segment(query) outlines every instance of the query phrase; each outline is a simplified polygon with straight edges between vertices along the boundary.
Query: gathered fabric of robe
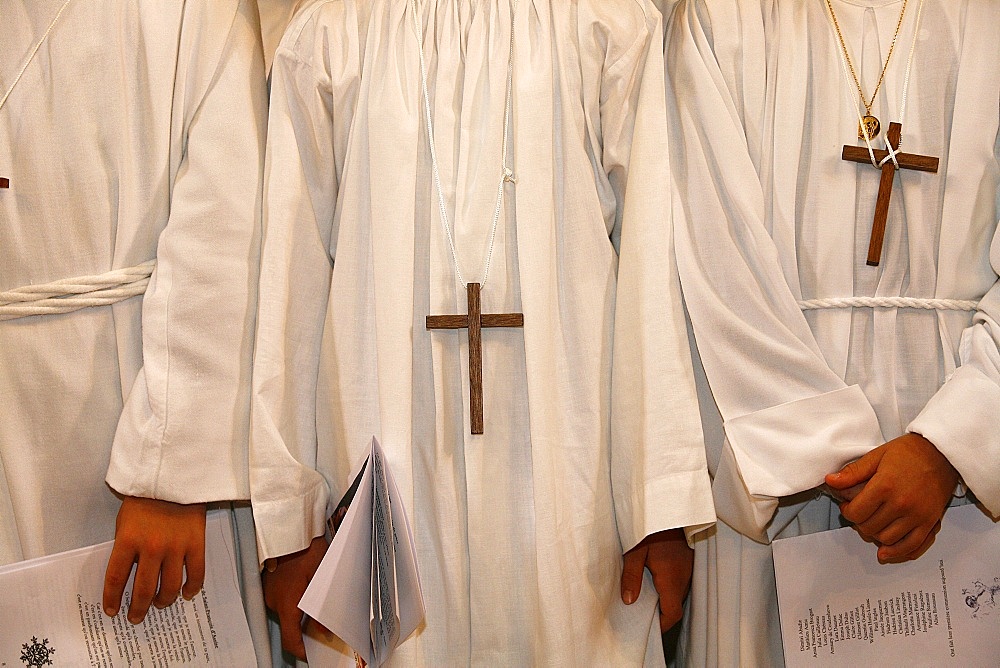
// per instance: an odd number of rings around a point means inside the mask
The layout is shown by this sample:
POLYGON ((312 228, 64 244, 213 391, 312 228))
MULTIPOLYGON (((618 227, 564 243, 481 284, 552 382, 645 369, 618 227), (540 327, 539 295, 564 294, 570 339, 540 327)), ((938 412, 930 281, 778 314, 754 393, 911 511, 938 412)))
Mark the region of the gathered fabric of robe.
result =
MULTIPOLYGON (((1000 512, 1000 353, 997 220, 1000 87, 1000 4, 986 0, 924 0, 912 63, 901 150, 941 158, 937 174, 902 170, 896 174, 880 266, 865 265, 880 174, 870 165, 841 161, 841 146, 859 144, 855 86, 841 65, 838 40, 823 0, 685 1, 677 6, 667 34, 668 103, 675 182, 675 233, 682 286, 698 346, 706 439, 719 524, 697 540, 694 585, 681 644, 690 665, 781 665, 781 650, 769 539, 840 527, 837 505, 813 491, 827 474, 905 431, 924 434, 949 460, 988 510, 1000 512), (843 308, 801 311, 798 301, 858 296, 979 301, 975 312, 899 308, 843 308)), ((893 0, 832 1, 865 94, 873 92, 900 15, 901 3, 893 0)), ((884 128, 900 119, 903 85, 920 2, 910 0, 892 59, 872 109, 884 128)))
MULTIPOLYGON (((382 444, 412 524, 427 613, 425 624, 393 656, 401 665, 662 664, 655 592, 647 576, 639 601, 627 608, 620 600, 621 555, 651 532, 714 521, 669 226, 669 199, 660 14, 647 2, 591 0, 574 3, 520 0, 516 12, 510 157, 517 185, 507 183, 488 280, 482 292, 482 313, 524 313, 524 329, 483 329, 484 435, 470 436, 467 333, 424 329, 427 314, 466 314, 466 290, 456 276, 438 208, 423 115, 418 41, 407 0, 334 0, 315 3, 294 18, 274 59, 265 183, 265 229, 251 437, 251 489, 261 559, 298 551, 323 532, 326 520, 375 434, 382 444)), ((499 180, 512 10, 507 0, 420 2, 437 155, 460 268, 467 281, 482 280, 499 180)))
MULTIPOLYGON (((266 97, 257 13, 252 0, 190 0, 183 2, 73 0, 57 22, 0 111, 0 175, 10 178, 10 189, 0 190, 0 291, 130 267, 155 259, 157 263, 144 297, 69 313, 0 320, 0 564, 37 557, 113 539, 120 494, 185 503, 248 499, 247 447, 250 379, 259 249, 259 193, 266 122, 266 97)), ((64 2, 60 0, 0 0, 0 91, 6 91, 64 2)), ((248 507, 234 522, 252 541, 243 544, 250 622, 264 626, 251 518, 248 507)))

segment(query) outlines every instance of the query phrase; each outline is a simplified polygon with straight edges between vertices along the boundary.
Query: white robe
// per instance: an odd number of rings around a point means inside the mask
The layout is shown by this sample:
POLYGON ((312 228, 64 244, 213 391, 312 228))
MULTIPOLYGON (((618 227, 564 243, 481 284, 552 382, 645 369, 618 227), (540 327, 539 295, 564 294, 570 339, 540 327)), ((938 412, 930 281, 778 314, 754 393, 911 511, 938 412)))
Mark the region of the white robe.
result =
MULTIPOLYGON (((0 291, 133 266, 155 258, 157 267, 144 297, 61 315, 37 316, 0 323, 0 564, 40 556, 113 539, 120 493, 186 503, 249 498, 246 445, 259 237, 259 189, 266 115, 266 97, 256 6, 247 0, 151 1, 77 0, 69 4, 0 112, 0 175, 10 178, 10 190, 0 190, 0 291)), ((0 0, 0 91, 6 91, 63 2, 59 0, 0 0)), ((247 600, 260 619, 259 580, 250 576, 245 584, 258 593, 247 600)))
MULTIPOLYGON (((440 221, 422 115, 418 44, 407 0, 316 2, 293 20, 275 57, 265 183, 265 227, 251 441, 251 487, 261 558, 298 551, 318 534, 374 433, 383 445, 412 522, 427 607, 426 625, 395 655, 401 665, 663 663, 651 581, 635 606, 623 606, 618 590, 623 552, 654 531, 714 520, 671 240, 660 19, 652 4, 601 0, 573 3, 521 0, 516 13, 511 157, 518 182, 507 187, 488 281, 482 293, 483 312, 523 312, 524 329, 483 330, 485 435, 469 435, 467 337, 463 331, 426 331, 425 315, 466 313, 466 289, 458 281, 440 221)), ((438 157, 462 272, 469 282, 482 279, 500 168, 511 10, 507 1, 421 1, 438 157)))
POLYGON ((266 70, 269 71, 273 57, 284 31, 296 10, 301 4, 300 0, 257 0, 260 16, 262 40, 266 70))
MULTIPOLYGON (((789 0, 686 1, 676 7, 667 36, 668 103, 676 186, 675 226, 679 271, 702 362, 701 385, 708 456, 720 523, 697 541, 695 579, 682 643, 691 665, 780 665, 781 655, 769 539, 840 526, 836 505, 812 491, 826 475, 872 448, 909 430, 935 442, 990 511, 1000 512, 1000 352, 997 221, 1000 79, 1000 4, 987 0, 926 0, 914 54, 903 133, 903 151, 940 157, 939 173, 897 172, 880 267, 865 265, 879 176, 873 167, 841 161, 841 146, 858 142, 853 80, 845 77, 825 2, 789 0), (854 296, 982 300, 978 312, 872 308, 800 311, 797 301, 854 296)), ((900 2, 833 0, 837 17, 867 94, 873 90, 899 17, 900 2)), ((899 119, 902 90, 919 1, 910 1, 892 60, 872 110, 885 127, 899 119)))

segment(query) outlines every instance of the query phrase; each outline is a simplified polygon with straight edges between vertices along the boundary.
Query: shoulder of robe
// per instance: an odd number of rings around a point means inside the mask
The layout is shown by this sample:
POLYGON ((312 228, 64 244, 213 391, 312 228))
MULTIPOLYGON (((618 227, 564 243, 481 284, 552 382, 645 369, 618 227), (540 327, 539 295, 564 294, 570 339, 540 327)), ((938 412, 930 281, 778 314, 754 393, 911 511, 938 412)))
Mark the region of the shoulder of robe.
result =
POLYGON ((274 60, 292 60, 309 66, 318 75, 330 69, 330 59, 336 53, 345 54, 356 50, 366 29, 371 10, 371 0, 308 0, 299 6, 287 27, 278 47, 274 60))
POLYGON ((677 0, 666 29, 666 48, 668 52, 686 42, 705 40, 715 54, 717 60, 724 62, 739 62, 749 52, 756 51, 751 42, 758 48, 763 48, 763 40, 767 38, 764 27, 768 22, 768 18, 780 10, 780 5, 786 4, 781 0, 677 0))
MULTIPOLYGON (((660 12, 654 0, 578 0, 578 11, 581 22, 586 21, 595 23, 619 31, 621 35, 637 37, 644 32, 650 31, 660 21, 660 12)), ((658 4, 664 5, 662 0, 658 4)), ((671 4, 668 0, 667 5, 671 4)))
POLYGON ((660 12, 653 0, 579 0, 578 5, 579 32, 582 45, 586 46, 586 39, 594 38, 597 42, 597 46, 606 50, 606 64, 612 64, 636 48, 637 44, 645 42, 654 36, 660 40, 662 21, 660 12))

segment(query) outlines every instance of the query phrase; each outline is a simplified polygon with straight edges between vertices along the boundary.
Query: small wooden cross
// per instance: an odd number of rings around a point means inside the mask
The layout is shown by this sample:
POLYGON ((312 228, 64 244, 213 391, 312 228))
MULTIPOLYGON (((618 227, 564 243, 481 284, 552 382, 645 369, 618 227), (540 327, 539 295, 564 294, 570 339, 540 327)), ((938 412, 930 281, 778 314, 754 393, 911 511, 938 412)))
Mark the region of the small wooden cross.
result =
POLYGON ((0 177, 0 189, 9 189, 9 179, 0 177))
POLYGON ((523 327, 523 313, 482 314, 480 297, 481 285, 477 283, 469 283, 467 287, 468 307, 467 315, 427 315, 426 320, 427 330, 440 329, 458 329, 467 328, 469 332, 470 415, 471 434, 483 434, 482 344, 481 337, 481 328, 508 327, 523 327))
MULTIPOLYGON (((881 168, 881 179, 877 199, 869 248, 866 263, 870 266, 878 266, 881 258, 884 235, 896 168, 896 164, 891 160, 886 160, 881 168)), ((937 173, 939 160, 937 157, 903 153, 896 153, 896 161, 901 168, 933 173, 937 173)), ((844 145, 841 159, 861 163, 871 163, 871 157, 867 147, 844 145)), ((898 148, 901 140, 901 124, 893 122, 889 127, 886 137, 887 146, 898 148)), ((875 160, 881 163, 889 154, 887 150, 874 150, 875 160)))

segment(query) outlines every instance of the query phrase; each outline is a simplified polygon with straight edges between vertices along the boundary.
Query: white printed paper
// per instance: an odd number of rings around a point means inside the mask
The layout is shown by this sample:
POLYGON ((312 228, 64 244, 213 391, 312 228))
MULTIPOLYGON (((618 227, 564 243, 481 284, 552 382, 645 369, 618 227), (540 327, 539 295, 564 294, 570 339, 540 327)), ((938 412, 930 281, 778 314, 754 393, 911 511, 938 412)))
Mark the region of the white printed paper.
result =
POLYGON ((412 634, 424 619, 424 608, 411 532, 397 488, 377 440, 373 438, 369 453, 359 466, 350 489, 335 511, 334 520, 340 523, 331 546, 300 602, 299 608, 343 640, 359 657, 372 666, 379 666, 388 660, 396 646, 412 634))
POLYGON ((945 514, 942 527, 930 549, 918 559, 900 564, 878 564, 875 545, 864 542, 852 527, 775 541, 773 549, 786 666, 848 666, 871 665, 929 666, 1000 666, 1000 527, 974 505, 950 508, 945 514))
POLYGON ((144 623, 134 626, 125 619, 131 594, 131 581, 127 587, 121 612, 112 619, 103 614, 102 601, 105 570, 113 546, 112 542, 0 567, 0 666, 10 668, 53 666, 140 666, 154 668, 185 665, 256 666, 250 634, 238 589, 232 531, 226 513, 210 513, 206 528, 206 577, 204 589, 191 601, 180 600, 162 611, 151 607, 144 623))

